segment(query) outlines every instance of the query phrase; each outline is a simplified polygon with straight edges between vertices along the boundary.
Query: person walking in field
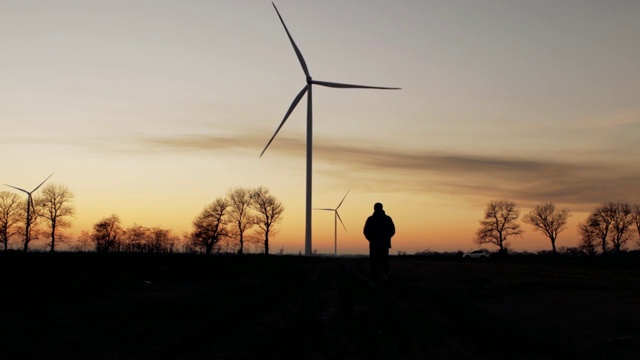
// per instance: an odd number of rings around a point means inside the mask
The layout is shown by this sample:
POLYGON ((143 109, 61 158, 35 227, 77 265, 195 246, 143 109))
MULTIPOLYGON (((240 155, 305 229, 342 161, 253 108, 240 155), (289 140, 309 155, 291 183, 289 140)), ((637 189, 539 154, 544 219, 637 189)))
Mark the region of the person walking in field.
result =
POLYGON ((371 272, 371 277, 374 282, 378 282, 382 276, 383 281, 388 281, 388 274, 389 270, 388 261, 389 250, 391 247, 391 239, 395 233, 395 226, 391 217, 386 214, 381 203, 374 204, 374 212, 366 221, 363 232, 365 237, 369 243, 371 272))

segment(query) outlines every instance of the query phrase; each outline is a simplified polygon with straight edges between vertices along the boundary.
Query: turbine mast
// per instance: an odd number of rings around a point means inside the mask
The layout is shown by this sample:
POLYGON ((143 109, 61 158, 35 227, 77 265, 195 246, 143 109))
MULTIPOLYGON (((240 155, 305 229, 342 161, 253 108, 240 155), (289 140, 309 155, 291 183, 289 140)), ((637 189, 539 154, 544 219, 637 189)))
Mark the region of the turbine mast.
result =
POLYGON ((308 90, 307 97, 307 141, 306 174, 306 191, 305 240, 305 255, 308 256, 312 255, 312 159, 313 137, 312 125, 313 121, 312 116, 312 87, 311 78, 307 77, 308 90))
POLYGON ((334 216, 334 256, 337 256, 337 225, 338 215, 337 208, 336 208, 334 216))

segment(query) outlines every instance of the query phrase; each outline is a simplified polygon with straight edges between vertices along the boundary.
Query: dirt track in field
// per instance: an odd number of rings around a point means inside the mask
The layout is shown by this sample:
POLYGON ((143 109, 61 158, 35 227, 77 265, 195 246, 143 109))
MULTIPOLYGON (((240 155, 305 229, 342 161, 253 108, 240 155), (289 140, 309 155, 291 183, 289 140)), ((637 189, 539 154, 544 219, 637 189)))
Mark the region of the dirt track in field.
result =
POLYGON ((390 283, 373 285, 368 278, 368 259, 281 257, 210 258, 187 256, 98 256, 94 254, 25 255, 0 256, 0 269, 5 276, 0 282, 4 315, 0 327, 0 358, 101 359, 242 359, 266 358, 297 359, 632 359, 640 358, 640 269, 637 265, 612 267, 606 264, 546 263, 508 261, 464 262, 458 260, 394 257, 391 262, 390 283))

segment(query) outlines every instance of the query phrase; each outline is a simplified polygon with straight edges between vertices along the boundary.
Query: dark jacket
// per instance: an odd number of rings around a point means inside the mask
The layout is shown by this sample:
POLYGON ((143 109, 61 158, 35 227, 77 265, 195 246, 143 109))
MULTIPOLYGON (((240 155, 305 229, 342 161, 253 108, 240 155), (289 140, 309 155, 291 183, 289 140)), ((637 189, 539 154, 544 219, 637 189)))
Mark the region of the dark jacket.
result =
POLYGON ((391 248, 391 238, 395 233, 395 226, 391 217, 387 216, 384 210, 374 211, 374 212, 367 220, 364 227, 364 235, 369 242, 370 246, 391 248))

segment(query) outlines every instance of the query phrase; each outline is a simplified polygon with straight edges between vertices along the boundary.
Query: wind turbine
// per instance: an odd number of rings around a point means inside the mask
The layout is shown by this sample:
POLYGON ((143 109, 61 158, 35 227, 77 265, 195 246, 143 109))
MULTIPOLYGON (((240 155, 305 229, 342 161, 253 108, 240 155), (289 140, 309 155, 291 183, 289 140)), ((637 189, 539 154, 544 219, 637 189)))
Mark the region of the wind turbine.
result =
POLYGON ((26 222, 25 237, 24 249, 26 252, 28 248, 28 244, 30 240, 30 233, 29 235, 31 216, 31 209, 35 209, 33 202, 32 195, 35 191, 41 187, 53 174, 52 172, 49 176, 30 192, 21 188, 6 184, 5 185, 15 189, 23 192, 27 194, 26 222))
POLYGON ((312 224, 312 156, 312 85, 317 85, 335 88, 381 89, 382 90, 398 90, 401 88, 389 87, 366 86, 313 80, 311 76, 305 61, 299 49, 293 39, 283 19, 274 3, 271 2, 285 30, 306 77, 306 84, 301 91, 297 94, 278 127, 260 155, 261 157, 274 139, 288 118, 303 96, 307 93, 307 132, 306 141, 307 145, 306 150, 306 202, 305 233, 305 255, 312 255, 312 250, 311 228, 312 224))
POLYGON ((337 221, 339 220, 345 230, 346 231, 347 231, 345 226, 338 212, 339 207, 341 206, 349 192, 348 190, 347 192, 336 208, 333 209, 329 208, 318 208, 315 210, 333 211, 335 215, 334 216, 334 248, 335 256, 337 256, 337 221))

